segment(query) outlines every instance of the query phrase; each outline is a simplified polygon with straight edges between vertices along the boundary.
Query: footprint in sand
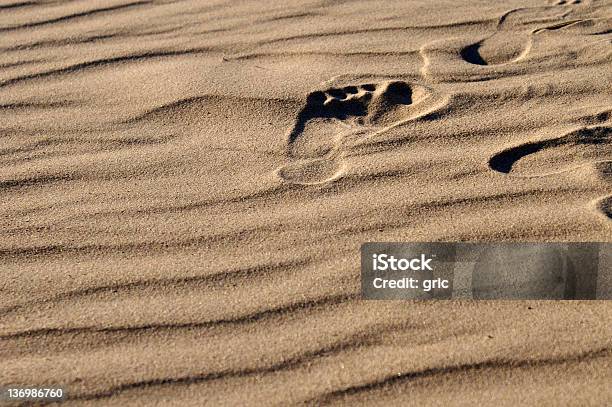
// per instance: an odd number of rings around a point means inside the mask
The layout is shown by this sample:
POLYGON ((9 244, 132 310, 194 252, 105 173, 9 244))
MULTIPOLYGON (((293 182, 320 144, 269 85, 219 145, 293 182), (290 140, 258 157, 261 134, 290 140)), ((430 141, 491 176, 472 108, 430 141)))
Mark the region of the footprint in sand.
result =
POLYGON ((589 164, 596 164, 600 166, 608 162, 612 162, 612 127, 606 126, 595 126, 578 129, 556 138, 522 144, 505 150, 493 156, 489 161, 490 167, 496 171, 507 174, 511 173, 520 176, 542 176, 565 172, 589 164))
POLYGON ((500 17, 496 32, 485 38, 464 48, 460 52, 461 57, 469 63, 477 65, 496 65, 515 62, 526 56, 529 52, 532 45, 533 35, 543 31, 558 29, 575 23, 580 20, 559 21, 567 16, 569 11, 555 7, 542 7, 511 10, 500 17))
POLYGON ((612 220, 612 195, 605 196, 607 197, 602 198, 596 202, 596 208, 607 217, 612 220))
POLYGON ((325 183, 336 179, 344 172, 343 156, 353 140, 363 139, 390 129, 414 117, 414 106, 428 98, 431 94, 426 87, 398 80, 390 80, 378 83, 369 83, 353 86, 333 87, 323 91, 316 91, 309 94, 304 107, 298 114, 295 124, 289 133, 287 154, 290 162, 277 170, 277 174, 287 183, 309 185, 325 183))
MULTIPOLYGON (((471 80, 479 80, 489 77, 498 77, 513 63, 521 61, 531 52, 535 37, 541 33, 587 24, 586 20, 568 18, 572 11, 571 5, 523 8, 515 9, 507 12, 499 18, 496 29, 493 33, 484 38, 454 38, 439 40, 425 45, 419 50, 425 62, 421 72, 425 78, 436 81, 471 80)), ((597 24, 602 25, 602 21, 597 24)))
MULTIPOLYGON (((503 173, 526 177, 540 177, 565 172, 589 165, 600 180, 612 184, 612 127, 603 125, 583 128, 571 132, 557 138, 522 144, 505 150, 493 156, 489 161, 489 165, 493 170, 503 173)), ((596 208, 608 218, 612 219, 612 194, 598 200, 595 204, 596 208)))

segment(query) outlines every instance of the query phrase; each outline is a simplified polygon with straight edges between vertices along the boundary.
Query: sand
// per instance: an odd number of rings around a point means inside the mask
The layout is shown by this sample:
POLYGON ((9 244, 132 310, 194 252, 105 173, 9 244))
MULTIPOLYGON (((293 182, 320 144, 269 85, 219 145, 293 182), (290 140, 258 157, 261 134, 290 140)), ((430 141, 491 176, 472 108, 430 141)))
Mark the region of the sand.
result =
POLYGON ((612 403, 612 303, 603 301, 362 301, 359 286, 359 247, 367 241, 612 241, 612 3, 608 1, 325 1, 2 0, 0 8, 0 385, 64 386, 68 404, 133 405, 288 405, 292 404, 539 405, 601 406, 612 403))

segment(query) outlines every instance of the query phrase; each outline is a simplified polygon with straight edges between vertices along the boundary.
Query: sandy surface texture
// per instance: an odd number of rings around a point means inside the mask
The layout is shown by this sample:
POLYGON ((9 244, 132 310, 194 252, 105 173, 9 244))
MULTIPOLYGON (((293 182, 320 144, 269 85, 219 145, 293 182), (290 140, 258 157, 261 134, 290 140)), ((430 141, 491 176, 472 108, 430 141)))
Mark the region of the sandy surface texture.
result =
POLYGON ((388 1, 0 0, 0 385, 64 386, 68 404, 131 405, 289 405, 293 404, 456 405, 610 405, 612 401, 612 303, 602 301, 362 301, 359 286, 359 246, 369 241, 612 241, 612 1, 525 1, 388 1))

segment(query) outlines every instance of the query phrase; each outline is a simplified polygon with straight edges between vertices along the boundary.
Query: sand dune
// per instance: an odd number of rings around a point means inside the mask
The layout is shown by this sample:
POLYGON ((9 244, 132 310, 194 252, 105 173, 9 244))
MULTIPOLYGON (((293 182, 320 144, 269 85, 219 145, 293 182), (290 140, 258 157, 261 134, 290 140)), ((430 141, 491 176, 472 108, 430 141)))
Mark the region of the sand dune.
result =
POLYGON ((606 302, 382 301, 362 301, 359 289, 359 246, 369 241, 612 241, 612 4, 608 1, 356 1, 296 0, 292 2, 163 0, 4 0, 0 2, 0 350, 0 385, 64 386, 68 404, 271 405, 338 403, 453 405, 607 405, 612 401, 612 305, 606 302))

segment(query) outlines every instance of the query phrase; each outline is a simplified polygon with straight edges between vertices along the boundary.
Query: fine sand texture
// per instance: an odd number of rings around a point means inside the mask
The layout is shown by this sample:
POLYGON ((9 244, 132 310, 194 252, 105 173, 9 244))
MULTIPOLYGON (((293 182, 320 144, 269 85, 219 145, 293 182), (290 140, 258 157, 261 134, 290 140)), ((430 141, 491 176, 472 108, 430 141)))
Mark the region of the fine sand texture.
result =
POLYGON ((0 0, 0 386, 64 386, 68 405, 292 405, 296 404, 605 406, 612 404, 612 301, 363 301, 360 294, 359 246, 369 241, 612 241, 612 2, 592 0, 289 1, 145 0, 0 0))

